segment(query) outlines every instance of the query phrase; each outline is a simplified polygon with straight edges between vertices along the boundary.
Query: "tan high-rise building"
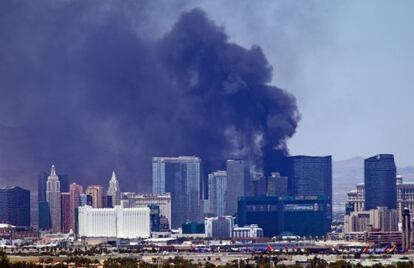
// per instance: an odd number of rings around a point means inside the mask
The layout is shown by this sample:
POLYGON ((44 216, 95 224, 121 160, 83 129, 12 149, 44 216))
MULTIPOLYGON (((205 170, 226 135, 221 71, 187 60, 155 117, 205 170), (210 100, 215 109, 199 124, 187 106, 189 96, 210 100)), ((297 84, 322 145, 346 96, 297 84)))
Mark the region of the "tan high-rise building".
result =
POLYGON ((92 200, 92 207, 95 208, 103 208, 103 186, 99 185, 90 185, 92 186, 88 186, 86 190, 86 194, 91 196, 92 200))
POLYGON ((71 183, 69 188, 70 194, 70 209, 69 213, 70 221, 70 229, 73 231, 75 231, 75 209, 80 206, 80 194, 83 193, 83 188, 82 186, 75 183, 71 183))
POLYGON ((370 214, 370 223, 373 229, 375 230, 379 230, 383 232, 394 232, 398 231, 398 213, 396 209, 389 209, 386 207, 378 207, 377 209, 369 210, 370 214))
POLYGON ((370 225, 370 212, 368 211, 359 211, 357 212, 351 212, 350 215, 345 215, 344 226, 344 232, 346 233, 359 232, 363 232, 367 230, 370 225))

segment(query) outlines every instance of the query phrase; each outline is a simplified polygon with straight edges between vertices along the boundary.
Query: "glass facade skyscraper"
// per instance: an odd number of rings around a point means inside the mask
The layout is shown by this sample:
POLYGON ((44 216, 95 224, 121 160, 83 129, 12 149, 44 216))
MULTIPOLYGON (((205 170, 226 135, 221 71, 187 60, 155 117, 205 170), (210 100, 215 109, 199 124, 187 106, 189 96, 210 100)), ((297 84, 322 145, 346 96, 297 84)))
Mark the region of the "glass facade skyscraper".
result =
POLYGON ((392 154, 380 154, 375 156, 365 159, 364 163, 365 187, 365 210, 375 209, 378 207, 387 207, 390 209, 397 209, 396 168, 394 157, 392 154))
POLYGON ((46 198, 46 184, 49 174, 45 172, 42 172, 38 177, 38 223, 39 229, 45 230, 50 228, 50 220, 49 207, 46 198))
POLYGON ((209 174, 208 177, 208 187, 209 197, 208 201, 209 205, 209 212, 217 216, 225 216, 225 208, 228 206, 226 198, 228 191, 228 180, 226 171, 216 171, 209 174))
POLYGON ((41 202, 46 201, 46 185, 47 179, 49 175, 48 173, 44 172, 42 172, 38 177, 38 202, 41 202))
POLYGON ((248 195, 252 195, 251 190, 252 183, 250 177, 250 168, 248 162, 245 160, 227 160, 226 165, 227 177, 228 185, 232 185, 227 190, 226 198, 226 202, 225 215, 235 215, 237 212, 237 202, 239 197, 248 195))
POLYGON ((30 191, 24 189, 20 187, 6 187, 0 189, 0 222, 10 224, 16 226, 30 226, 30 191))
POLYGON ((40 231, 41 230, 48 230, 51 226, 50 211, 49 207, 49 203, 46 201, 42 201, 38 203, 39 216, 38 223, 40 231))
POLYGON ((187 221, 200 221, 202 218, 203 212, 201 204, 201 158, 194 156, 181 156, 177 157, 154 157, 152 163, 152 170, 153 194, 171 193, 172 215, 172 228, 177 228, 187 221))
POLYGON ((327 200, 327 225, 330 225, 332 221, 332 156, 301 156, 294 156, 288 157, 287 162, 286 169, 283 175, 288 176, 288 194, 294 196, 325 196, 327 200))

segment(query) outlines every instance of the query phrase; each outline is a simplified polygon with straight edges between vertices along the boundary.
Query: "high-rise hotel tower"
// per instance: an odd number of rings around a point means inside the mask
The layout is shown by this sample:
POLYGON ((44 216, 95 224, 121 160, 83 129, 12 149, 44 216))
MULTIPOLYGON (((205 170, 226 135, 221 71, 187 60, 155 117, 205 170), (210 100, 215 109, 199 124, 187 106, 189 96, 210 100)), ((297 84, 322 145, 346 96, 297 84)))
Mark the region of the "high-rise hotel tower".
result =
POLYGON ((375 209, 378 207, 387 207, 390 209, 397 209, 396 167, 393 154, 380 154, 375 156, 365 159, 364 163, 365 183, 365 210, 375 209))

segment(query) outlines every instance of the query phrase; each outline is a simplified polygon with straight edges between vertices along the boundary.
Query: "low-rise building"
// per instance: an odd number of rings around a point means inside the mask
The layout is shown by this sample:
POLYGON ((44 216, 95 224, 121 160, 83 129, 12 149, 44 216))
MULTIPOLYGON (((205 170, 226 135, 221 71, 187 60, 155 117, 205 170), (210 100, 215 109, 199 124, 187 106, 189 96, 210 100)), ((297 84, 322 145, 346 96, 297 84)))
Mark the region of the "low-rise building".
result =
POLYGON ((234 220, 235 218, 231 216, 222 216, 218 217, 215 217, 205 218, 205 233, 207 237, 216 238, 231 238, 233 233, 234 224, 234 220))
POLYGON ((182 225, 182 233, 185 234, 190 234, 205 233, 205 225, 204 223, 194 222, 188 222, 182 225))
MULTIPOLYGON (((397 180, 396 190, 397 188, 397 203, 398 221, 402 223, 402 213, 404 208, 408 208, 410 211, 414 211, 414 182, 404 182, 401 176, 397 175, 396 182, 397 180)), ((356 189, 351 191, 347 193, 347 211, 350 207, 353 212, 364 211, 365 193, 365 188, 364 183, 361 183, 356 186, 356 189)))
POLYGON ((344 224, 344 233, 360 232, 369 231, 371 230, 385 232, 394 232, 398 231, 398 216, 397 210, 393 209, 389 209, 385 207, 377 207, 379 208, 367 211, 350 212, 350 215, 345 215, 344 224))
POLYGON ((233 238, 259 238, 263 237, 263 229, 258 226, 259 225, 254 224, 247 226, 239 227, 236 225, 233 230, 233 238))
POLYGON ((0 223, 0 239, 12 240, 19 239, 30 239, 34 240, 39 238, 39 231, 34 229, 35 228, 24 226, 20 227, 18 225, 17 227, 10 224, 0 223))
POLYGON ((291 233, 300 236, 321 236, 326 234, 330 229, 328 214, 330 213, 329 202, 326 196, 285 196, 281 197, 273 196, 256 196, 254 197, 240 197, 238 203, 238 209, 237 222, 242 226, 256 224, 263 229, 264 237, 271 237, 287 233, 291 233), (305 224, 297 224, 299 223, 307 223, 305 224))
POLYGON ((359 211, 357 212, 351 212, 350 215, 345 215, 344 224, 344 232, 347 233, 359 232, 363 232, 367 230, 370 223, 370 213, 366 211, 359 211))

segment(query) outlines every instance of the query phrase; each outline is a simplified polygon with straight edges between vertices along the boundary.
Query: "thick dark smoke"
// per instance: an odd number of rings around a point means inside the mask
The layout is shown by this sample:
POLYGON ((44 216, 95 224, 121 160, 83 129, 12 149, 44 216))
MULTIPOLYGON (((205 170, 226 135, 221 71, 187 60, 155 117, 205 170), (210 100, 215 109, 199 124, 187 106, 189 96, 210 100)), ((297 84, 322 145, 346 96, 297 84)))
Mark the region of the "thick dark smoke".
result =
POLYGON ((287 153, 286 140, 294 134, 299 117, 294 97, 271 84, 273 70, 259 47, 245 48, 231 42, 223 29, 208 19, 206 14, 198 9, 183 13, 169 31, 161 35, 149 30, 147 15, 144 11, 147 7, 137 8, 132 20, 126 6, 105 5, 87 1, 35 2, 3 1, 0 7, 0 175, 2 185, 22 184, 32 188, 35 184, 36 175, 54 162, 60 171, 69 175, 72 180, 82 183, 107 183, 112 169, 117 169, 123 190, 149 191, 151 178, 151 156, 199 155, 206 164, 208 171, 223 167, 225 160, 231 158, 248 158, 268 172, 277 159, 287 153))

